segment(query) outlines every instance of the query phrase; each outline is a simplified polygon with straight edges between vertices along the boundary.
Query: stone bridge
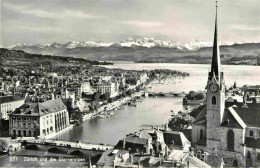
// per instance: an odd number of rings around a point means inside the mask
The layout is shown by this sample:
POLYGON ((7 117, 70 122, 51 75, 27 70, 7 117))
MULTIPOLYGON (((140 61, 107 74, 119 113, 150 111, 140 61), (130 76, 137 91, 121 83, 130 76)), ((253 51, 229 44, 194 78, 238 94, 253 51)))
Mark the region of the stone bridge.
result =
POLYGON ((184 92, 148 92, 148 95, 151 96, 170 96, 181 97, 186 95, 186 93, 184 92))
POLYGON ((37 150, 46 152, 61 153, 66 154, 88 156, 93 157, 98 155, 109 149, 113 148, 113 146, 101 144, 89 144, 78 142, 57 141, 55 140, 30 140, 26 141, 23 141, 23 144, 27 150, 28 149, 37 150))

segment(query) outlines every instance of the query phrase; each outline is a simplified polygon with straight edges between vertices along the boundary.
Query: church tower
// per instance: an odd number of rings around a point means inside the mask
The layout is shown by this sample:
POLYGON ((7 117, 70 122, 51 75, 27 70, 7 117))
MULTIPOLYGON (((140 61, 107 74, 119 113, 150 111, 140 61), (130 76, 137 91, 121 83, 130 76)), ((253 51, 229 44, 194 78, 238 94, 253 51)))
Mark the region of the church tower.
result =
POLYGON ((207 90, 206 99, 207 99, 206 103, 207 111, 207 130, 206 137, 207 141, 206 142, 207 146, 213 149, 215 149, 219 148, 220 142, 220 137, 221 139, 219 132, 220 128, 220 124, 222 123, 225 105, 225 90, 224 75, 222 71, 220 60, 219 48, 218 41, 218 33, 217 12, 217 3, 216 6, 215 28, 214 36, 212 62, 211 66, 211 70, 208 75, 207 90))

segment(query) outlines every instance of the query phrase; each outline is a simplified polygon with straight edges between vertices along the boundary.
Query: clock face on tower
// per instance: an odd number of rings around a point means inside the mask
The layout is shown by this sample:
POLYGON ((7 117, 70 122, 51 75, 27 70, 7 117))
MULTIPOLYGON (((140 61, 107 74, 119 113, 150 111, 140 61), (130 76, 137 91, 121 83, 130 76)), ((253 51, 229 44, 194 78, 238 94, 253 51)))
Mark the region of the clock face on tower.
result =
POLYGON ((212 93, 216 93, 219 89, 219 85, 215 84, 210 84, 209 87, 209 91, 212 93))

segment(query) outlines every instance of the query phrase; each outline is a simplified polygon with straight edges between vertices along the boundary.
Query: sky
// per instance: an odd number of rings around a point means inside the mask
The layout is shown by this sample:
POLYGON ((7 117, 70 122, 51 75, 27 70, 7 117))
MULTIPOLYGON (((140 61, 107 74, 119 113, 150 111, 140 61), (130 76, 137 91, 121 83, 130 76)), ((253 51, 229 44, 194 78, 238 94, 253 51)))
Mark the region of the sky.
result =
MULTIPOLYGON (((191 41, 195 39, 207 41, 213 41, 215 10, 215 0, 0 0, 1 6, 1 37, 0 45, 4 46, 8 46, 14 43, 21 43, 44 44, 56 42, 64 43, 71 41, 93 41, 118 42, 127 38, 139 36, 144 37, 153 37, 157 39, 164 40, 187 42, 191 41)), ((218 7, 219 40, 223 42, 243 41, 256 42, 260 41, 260 0, 219 0, 218 7)))

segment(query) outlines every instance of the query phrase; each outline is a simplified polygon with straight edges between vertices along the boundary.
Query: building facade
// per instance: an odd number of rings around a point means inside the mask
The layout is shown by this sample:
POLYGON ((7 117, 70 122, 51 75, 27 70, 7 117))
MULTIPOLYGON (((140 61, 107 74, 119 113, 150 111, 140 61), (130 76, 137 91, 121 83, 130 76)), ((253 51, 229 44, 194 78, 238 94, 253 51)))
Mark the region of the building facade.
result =
POLYGON ((13 112, 14 110, 24 104, 25 100, 25 98, 21 96, 3 96, 5 97, 0 97, 0 121, 1 119, 5 120, 9 120, 9 113, 13 112))
POLYGON ((108 82, 103 81, 98 83, 97 82, 97 87, 96 87, 97 92, 100 92, 102 94, 109 93, 110 95, 110 97, 114 97, 118 95, 119 93, 119 87, 117 81, 113 82, 112 81, 108 81, 108 82))
POLYGON ((39 103, 40 102, 34 103, 27 103, 23 105, 10 114, 9 131, 9 135, 12 136, 25 137, 30 136, 39 137, 43 138, 47 136, 53 136, 69 126, 69 115, 66 107, 63 102, 59 99, 51 100, 39 103))

